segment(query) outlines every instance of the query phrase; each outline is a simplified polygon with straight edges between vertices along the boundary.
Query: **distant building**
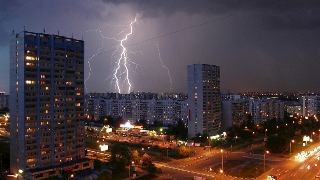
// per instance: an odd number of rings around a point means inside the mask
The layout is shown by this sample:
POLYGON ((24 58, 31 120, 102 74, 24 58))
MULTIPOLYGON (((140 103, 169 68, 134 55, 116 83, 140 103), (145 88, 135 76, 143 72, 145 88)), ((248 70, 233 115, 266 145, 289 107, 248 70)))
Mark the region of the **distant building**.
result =
POLYGON ((224 132, 226 130, 233 125, 239 126, 247 120, 247 117, 249 113, 249 109, 248 102, 247 100, 239 100, 241 99, 234 100, 231 99, 227 100, 223 100, 222 103, 222 123, 221 128, 224 132))
POLYGON ((275 118, 280 121, 284 119, 284 102, 278 101, 280 100, 264 99, 259 99, 255 98, 257 99, 249 99, 249 112, 252 116, 252 120, 254 121, 254 124, 261 124, 265 122, 274 118, 275 118))
POLYGON ((119 94, 115 95, 108 93, 90 93, 85 96, 85 116, 89 119, 99 120, 102 116, 110 116, 115 119, 121 117, 124 121, 128 121, 132 123, 138 122, 140 120, 145 120, 148 124, 152 124, 156 121, 165 125, 172 125, 177 124, 178 120, 182 120, 186 125, 187 121, 188 109, 187 107, 186 96, 181 94, 167 94, 157 95, 153 93, 139 93, 135 94, 131 93, 129 95, 123 94, 119 94))
POLYGON ((61 36, 29 32, 25 31, 12 36, 10 51, 10 114, 11 118, 10 129, 10 172, 18 175, 17 179, 39 180, 68 171, 76 171, 93 167, 93 161, 85 158, 85 145, 84 138, 85 134, 84 121, 84 41, 61 36))
POLYGON ((221 112, 220 89, 220 70, 219 66, 204 64, 195 64, 187 66, 188 92, 188 106, 189 110, 188 115, 189 115, 188 126, 188 137, 191 138, 195 137, 198 133, 207 135, 211 136, 220 133, 221 119, 221 112))
POLYGON ((308 117, 316 115, 320 115, 320 96, 310 95, 306 95, 308 96, 300 96, 299 100, 301 104, 302 108, 302 113, 301 115, 305 117, 308 117))
POLYGON ((6 95, 5 92, 0 92, 0 110, 4 108, 8 108, 9 104, 9 95, 6 95))

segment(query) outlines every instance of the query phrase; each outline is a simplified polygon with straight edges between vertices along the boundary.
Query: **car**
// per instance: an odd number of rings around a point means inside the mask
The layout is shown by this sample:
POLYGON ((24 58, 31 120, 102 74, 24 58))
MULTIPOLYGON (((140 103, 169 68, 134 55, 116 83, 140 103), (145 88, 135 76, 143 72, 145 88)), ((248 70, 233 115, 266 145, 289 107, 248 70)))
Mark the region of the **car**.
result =
POLYGON ((110 158, 112 156, 108 154, 104 156, 103 159, 106 160, 110 158))
POLYGON ((145 140, 141 140, 141 143, 145 143, 145 140))
POLYGON ((277 180, 277 176, 273 175, 268 175, 268 179, 271 180, 277 180))
POLYGON ((92 157, 97 156, 97 154, 91 154, 92 157))

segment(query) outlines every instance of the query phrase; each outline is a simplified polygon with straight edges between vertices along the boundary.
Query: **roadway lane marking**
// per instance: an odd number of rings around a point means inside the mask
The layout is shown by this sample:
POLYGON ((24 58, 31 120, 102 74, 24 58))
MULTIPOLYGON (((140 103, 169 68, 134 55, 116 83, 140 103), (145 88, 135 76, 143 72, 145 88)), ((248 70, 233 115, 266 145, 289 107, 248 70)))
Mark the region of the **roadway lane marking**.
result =
POLYGON ((194 173, 195 174, 207 176, 212 177, 213 177, 215 176, 203 173, 192 171, 179 168, 174 167, 161 164, 157 163, 153 163, 159 166, 165 167, 168 168, 177 170, 185 172, 194 173))

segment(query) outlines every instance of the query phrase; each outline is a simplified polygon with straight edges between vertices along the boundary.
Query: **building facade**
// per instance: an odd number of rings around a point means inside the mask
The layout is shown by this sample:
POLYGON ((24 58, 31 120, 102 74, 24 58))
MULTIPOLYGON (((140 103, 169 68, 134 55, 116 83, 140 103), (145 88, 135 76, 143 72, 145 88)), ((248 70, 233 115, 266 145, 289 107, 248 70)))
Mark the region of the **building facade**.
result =
POLYGON ((7 95, 3 92, 0 92, 0 110, 4 108, 8 108, 9 104, 8 106, 9 99, 9 95, 7 95))
POLYGON ((257 99, 249 99, 249 112, 252 116, 252 121, 253 119, 254 124, 261 124, 265 122, 274 118, 281 121, 284 119, 284 110, 285 110, 284 106, 284 102, 282 102, 278 100, 265 99, 261 99, 255 98, 257 99))
POLYGON ((61 36, 23 31, 12 36, 10 48, 10 114, 11 118, 10 129, 10 171, 18 176, 19 179, 43 179, 72 169, 74 171, 93 167, 93 162, 85 158, 85 148, 84 138, 85 134, 84 123, 84 41, 61 36))
POLYGON ((140 120, 145 120, 148 124, 152 124, 156 121, 165 125, 172 125, 177 124, 178 120, 182 120, 186 125, 187 121, 187 104, 184 96, 175 95, 173 96, 160 96, 148 95, 140 96, 136 94, 120 94, 116 96, 110 96, 105 94, 99 93, 90 93, 85 96, 85 116, 90 119, 99 120, 103 116, 110 116, 115 119, 119 118, 119 117, 126 121, 133 123, 137 122, 140 120))
POLYGON ((187 66, 188 90, 188 106, 189 110, 188 115, 188 137, 191 138, 195 137, 198 133, 202 134, 213 135, 220 133, 221 119, 221 112, 220 89, 220 70, 219 66, 204 64, 195 64, 187 66))
POLYGON ((243 100, 237 99, 238 100, 229 99, 227 100, 223 100, 222 103, 222 123, 221 128, 223 131, 228 130, 226 129, 233 126, 231 125, 240 126, 245 122, 246 122, 249 111, 248 101, 241 99, 243 100))

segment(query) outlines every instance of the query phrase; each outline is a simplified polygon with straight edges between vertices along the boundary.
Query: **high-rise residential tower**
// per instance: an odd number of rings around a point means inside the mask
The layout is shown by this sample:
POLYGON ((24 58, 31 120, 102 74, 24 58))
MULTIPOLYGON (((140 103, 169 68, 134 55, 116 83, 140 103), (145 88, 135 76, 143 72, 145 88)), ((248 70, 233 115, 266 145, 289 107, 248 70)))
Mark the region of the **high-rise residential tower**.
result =
POLYGON ((84 138, 85 134, 84 123, 84 41, 57 35, 53 35, 23 31, 23 32, 12 35, 10 51, 10 120, 10 171, 15 174, 21 179, 41 179, 67 171, 71 170, 75 171, 88 168, 93 167, 92 161, 85 158, 85 148, 84 138))
POLYGON ((202 135, 206 134, 210 136, 218 134, 220 130, 221 122, 221 113, 220 90, 220 70, 219 66, 204 64, 195 64, 191 65, 188 65, 188 106, 189 110, 188 131, 188 137, 191 138, 195 137, 199 133, 202 135))

